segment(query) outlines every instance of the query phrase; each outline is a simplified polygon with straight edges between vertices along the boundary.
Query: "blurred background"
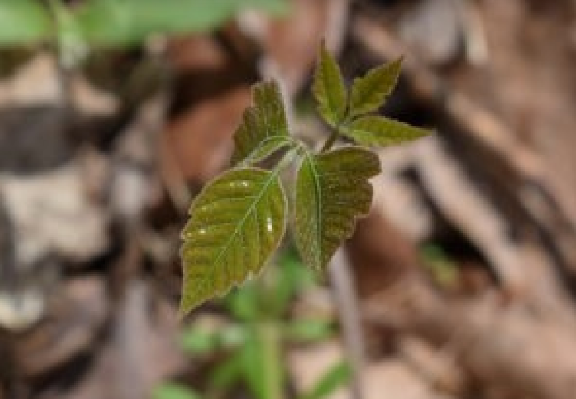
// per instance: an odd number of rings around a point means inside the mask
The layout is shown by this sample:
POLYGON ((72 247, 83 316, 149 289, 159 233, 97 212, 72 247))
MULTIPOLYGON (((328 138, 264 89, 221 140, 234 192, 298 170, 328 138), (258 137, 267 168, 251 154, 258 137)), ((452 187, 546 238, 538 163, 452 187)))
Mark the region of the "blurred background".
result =
POLYGON ((157 399, 339 399, 575 399, 576 387, 576 1, 570 0, 0 0, 0 398, 157 399), (323 37, 339 60, 347 82, 372 67, 404 55, 401 82, 382 113, 413 124, 434 128, 437 134, 405 146, 379 150, 384 172, 373 180, 375 194, 373 209, 336 259, 336 271, 321 277, 307 271, 288 238, 267 271, 258 279, 200 307, 182 322, 175 317, 182 283, 178 240, 190 201, 208 180, 229 166, 234 131, 251 100, 250 85, 265 77, 280 80, 294 133, 311 144, 325 140, 327 132, 315 113, 309 90, 317 48, 323 37))

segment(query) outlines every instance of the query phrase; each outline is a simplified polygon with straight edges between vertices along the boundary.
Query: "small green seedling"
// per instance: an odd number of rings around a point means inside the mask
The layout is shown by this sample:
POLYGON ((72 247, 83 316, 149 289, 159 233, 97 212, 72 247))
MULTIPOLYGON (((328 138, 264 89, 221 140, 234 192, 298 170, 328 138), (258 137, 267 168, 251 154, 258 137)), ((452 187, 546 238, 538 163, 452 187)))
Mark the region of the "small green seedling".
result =
MULTIPOLYGON (((329 317, 312 317, 292 312, 295 299, 315 285, 312 271, 301 263, 293 250, 282 252, 275 263, 275 267, 266 271, 262 278, 252 281, 229 293, 222 301, 226 315, 230 315, 230 320, 216 327, 193 323, 185 329, 182 338, 182 348, 196 359, 196 364, 203 359, 218 359, 203 379, 201 395, 213 399, 229 397, 241 387, 252 399, 284 399, 289 377, 284 354, 291 347, 322 342, 334 337, 336 330, 334 321, 329 317)), ((346 383, 349 377, 349 367, 345 361, 336 361, 307 391, 300 394, 299 399, 322 399, 346 383)), ((155 399, 166 399, 187 398, 184 393, 193 394, 188 387, 170 382, 157 387, 155 399)))
POLYGON ((322 44, 313 83, 313 92, 320 115, 331 128, 332 133, 320 151, 315 152, 290 134, 281 94, 277 82, 258 83, 254 88, 254 105, 246 110, 234 137, 235 147, 232 157, 232 168, 208 183, 192 203, 189 213, 190 217, 182 233, 183 243, 181 250, 184 275, 180 314, 184 315, 209 298, 226 293, 230 288, 259 273, 278 247, 285 233, 289 218, 294 241, 305 263, 314 270, 323 270, 341 243, 352 234, 357 218, 367 214, 372 200, 372 187, 368 180, 380 172, 379 156, 366 147, 391 145, 423 137, 431 132, 375 114, 395 87, 401 68, 401 59, 370 70, 365 76, 355 79, 350 92, 346 88, 337 62, 322 44), (289 212, 286 190, 280 178, 281 172, 293 163, 297 165, 295 184, 289 191, 294 194, 293 212, 289 212), (361 146, 350 145, 332 149, 333 144, 342 136, 351 139, 361 146), (272 155, 283 154, 272 168, 264 168, 259 166, 272 155))

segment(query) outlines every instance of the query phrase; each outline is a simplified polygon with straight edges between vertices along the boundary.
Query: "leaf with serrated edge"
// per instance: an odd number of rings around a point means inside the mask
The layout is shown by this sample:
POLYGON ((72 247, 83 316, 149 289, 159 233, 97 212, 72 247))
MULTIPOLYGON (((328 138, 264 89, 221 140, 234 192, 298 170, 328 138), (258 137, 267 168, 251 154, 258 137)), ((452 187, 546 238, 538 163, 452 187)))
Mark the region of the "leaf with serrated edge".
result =
POLYGON ((318 105, 318 111, 325 121, 332 126, 336 126, 345 118, 347 102, 347 95, 346 90, 339 66, 333 56, 327 50, 323 41, 319 51, 318 62, 315 73, 312 90, 318 105))
POLYGON ((281 92, 276 82, 270 81, 255 85, 253 90, 254 100, 254 106, 248 108, 244 113, 242 122, 236 131, 234 137, 235 148, 232 158, 232 164, 241 163, 245 165, 252 164, 260 161, 281 148, 292 144, 292 140, 289 135, 281 92))
POLYGON ((323 269, 343 240, 352 234, 356 219, 369 211, 372 199, 372 187, 368 179, 380 172, 379 158, 372 152, 358 147, 348 146, 317 155, 305 154, 297 175, 295 207, 294 238, 300 253, 306 263, 317 270, 323 269))
POLYGON ((414 140, 429 135, 432 131, 412 126, 405 123, 380 116, 365 116, 354 121, 342 129, 342 133, 360 144, 370 146, 388 146, 402 143, 402 142, 414 140))
POLYGON ((356 116, 376 111, 380 107, 381 107, 396 85, 401 69, 402 57, 397 60, 373 69, 369 71, 362 77, 354 79, 351 91, 350 102, 350 116, 356 116))
POLYGON ((278 246, 285 231, 286 210, 287 206, 285 194, 277 173, 256 168, 242 168, 225 172, 207 185, 194 201, 189 212, 191 216, 182 233, 183 244, 181 250, 184 268, 183 293, 179 313, 184 314, 211 297, 224 294, 233 286, 245 281, 251 275, 259 272, 278 246))

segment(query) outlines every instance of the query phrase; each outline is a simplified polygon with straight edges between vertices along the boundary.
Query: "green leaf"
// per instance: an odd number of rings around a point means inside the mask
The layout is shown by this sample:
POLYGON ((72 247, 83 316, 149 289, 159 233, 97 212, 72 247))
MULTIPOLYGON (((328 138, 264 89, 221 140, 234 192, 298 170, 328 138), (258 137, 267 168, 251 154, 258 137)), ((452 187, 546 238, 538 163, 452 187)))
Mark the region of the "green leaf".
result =
POLYGON ((338 388, 349 380, 351 372, 349 365, 345 362, 341 362, 336 364, 325 373, 322 377, 307 394, 303 395, 300 399, 321 399, 329 396, 338 388))
POLYGON ((205 0, 92 0, 87 2, 79 9, 78 16, 80 23, 84 28, 85 37, 91 44, 107 46, 132 45, 140 43, 152 34, 179 34, 195 32, 209 32, 223 25, 241 9, 246 7, 257 8, 275 12, 283 11, 280 6, 285 1, 275 0, 213 0, 207 5, 205 0))
POLYGON ((293 321, 287 325, 286 334, 289 339, 296 342, 301 343, 319 342, 328 338, 332 335, 334 331, 332 322, 320 319, 301 319, 293 321))
POLYGON ((380 172, 380 164, 377 156, 370 151, 357 147, 345 147, 317 155, 306 154, 298 171, 296 187, 294 238, 305 263, 318 270, 323 269, 343 240, 352 234, 357 217, 368 214, 372 198, 372 186, 367 180, 380 172))
POLYGON ((276 170, 271 172, 256 168, 242 168, 229 171, 222 174, 205 187, 192 204, 190 210, 190 218, 181 235, 184 241, 181 251, 184 269, 183 293, 179 313, 184 314, 211 297, 224 294, 233 286, 246 280, 251 275, 259 272, 278 246, 284 233, 287 203, 285 195, 276 170))
POLYGON ((351 138, 360 144, 370 146, 387 146, 401 143, 407 141, 414 140, 428 135, 432 133, 430 130, 414 127, 405 123, 380 116, 365 116, 354 121, 341 129, 342 133, 351 138))
POLYGON ((280 318, 284 316, 289 308, 294 297, 302 291, 314 285, 314 277, 311 270, 303 265, 294 248, 290 251, 286 251, 278 257, 278 266, 276 269, 277 274, 276 279, 276 285, 274 288, 274 295, 268 302, 274 313, 280 318))
POLYGON ((356 116, 376 111, 385 101, 396 85, 401 69, 402 57, 394 61, 373 69, 369 71, 362 77, 355 79, 351 90, 350 105, 350 116, 356 116))
POLYGON ((210 397, 223 397, 222 393, 231 388, 235 384, 236 384, 242 375, 242 351, 232 354, 230 358, 218 363, 209 375, 209 384, 212 395, 207 395, 210 397))
POLYGON ((25 0, 0 0, 0 45, 22 45, 40 42, 49 38, 53 32, 53 27, 50 16, 45 7, 39 1, 25 0))
POLYGON ((327 51, 324 41, 319 49, 318 62, 315 73, 312 90, 318 105, 318 110, 320 114, 327 123, 332 126, 337 126, 346 117, 347 95, 346 90, 339 66, 333 56, 327 51))
POLYGON ((243 119, 234 136, 235 148, 232 158, 232 164, 236 164, 242 161, 243 164, 252 164, 261 160, 283 147, 292 144, 292 140, 288 133, 288 129, 281 92, 276 82, 272 81, 258 84, 254 86, 253 94, 254 98, 254 106, 249 108, 244 112, 243 119))
POLYGON ((182 384, 175 383, 169 382, 171 383, 164 383, 155 388, 152 394, 152 399, 201 399, 201 396, 186 386, 182 384))
POLYGON ((216 350, 218 346, 218 337, 216 332, 207 330, 195 326, 186 330, 182 336, 181 343, 184 350, 190 354, 199 355, 204 355, 212 352, 216 350))
POLYGON ((256 286, 253 282, 249 282, 231 293, 226 298, 227 309, 232 315, 232 316, 242 321, 251 321, 257 319, 259 315, 259 310, 258 291, 256 286))

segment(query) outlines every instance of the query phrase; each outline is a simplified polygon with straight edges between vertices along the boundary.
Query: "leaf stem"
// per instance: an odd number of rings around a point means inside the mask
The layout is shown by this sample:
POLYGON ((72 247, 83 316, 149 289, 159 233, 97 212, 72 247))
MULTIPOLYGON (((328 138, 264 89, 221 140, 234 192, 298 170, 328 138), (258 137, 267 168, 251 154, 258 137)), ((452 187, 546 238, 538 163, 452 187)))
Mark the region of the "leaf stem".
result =
POLYGON ((338 138, 340 134, 340 130, 341 124, 340 122, 334 129, 324 144, 321 150, 320 151, 321 153, 325 152, 330 149, 338 138))
POLYGON ((292 163, 300 150, 301 149, 297 146, 287 151, 273 169, 272 172, 277 174, 278 173, 292 163))
POLYGON ((340 246, 329 264, 328 269, 331 284, 330 286, 334 304, 338 310, 338 315, 342 331, 342 337, 347 359, 351 367, 351 399, 362 399, 365 397, 362 382, 363 368, 365 361, 365 347, 364 334, 361 321, 358 300, 358 296, 355 287, 354 276, 350 269, 350 264, 344 246, 340 246))

